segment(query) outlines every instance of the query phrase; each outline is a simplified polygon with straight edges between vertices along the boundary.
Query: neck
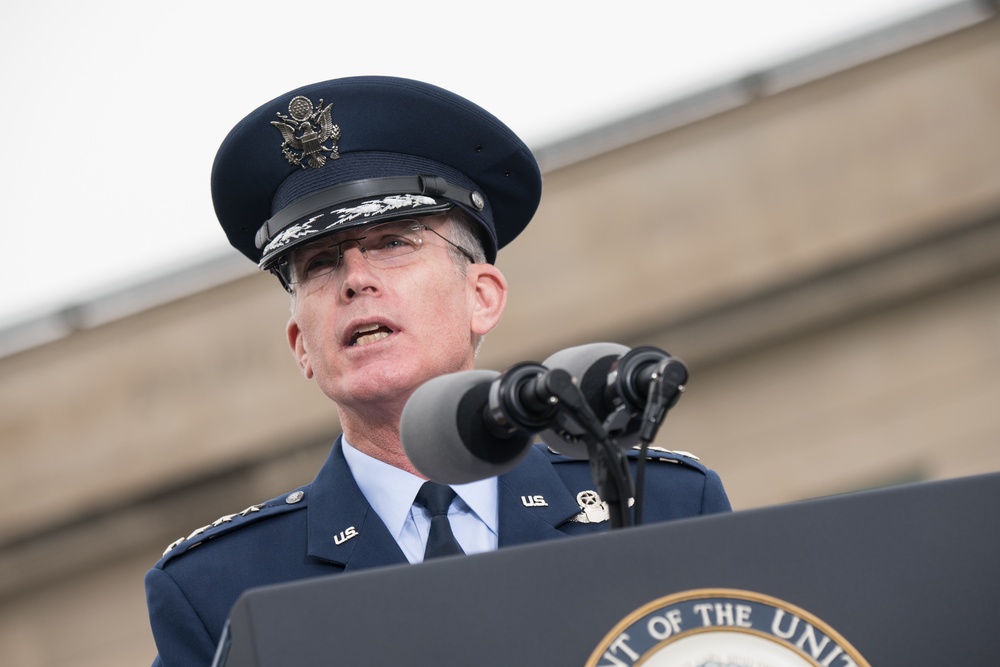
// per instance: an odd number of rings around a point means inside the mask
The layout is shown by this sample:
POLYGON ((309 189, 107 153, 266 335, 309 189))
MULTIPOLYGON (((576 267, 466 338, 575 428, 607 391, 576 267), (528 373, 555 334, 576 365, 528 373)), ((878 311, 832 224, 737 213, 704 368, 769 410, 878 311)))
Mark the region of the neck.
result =
POLYGON ((346 438, 356 449, 376 459, 425 479, 427 478, 416 470, 405 454, 400 437, 399 428, 401 410, 392 412, 387 415, 384 409, 373 415, 364 415, 350 409, 339 408, 340 421, 346 438))

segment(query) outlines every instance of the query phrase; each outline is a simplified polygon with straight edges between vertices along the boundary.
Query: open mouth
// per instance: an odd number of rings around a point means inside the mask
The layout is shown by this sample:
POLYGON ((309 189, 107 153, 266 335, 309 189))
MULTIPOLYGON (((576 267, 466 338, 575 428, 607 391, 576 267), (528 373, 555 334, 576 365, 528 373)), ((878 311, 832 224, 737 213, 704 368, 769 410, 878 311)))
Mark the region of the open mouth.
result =
POLYGON ((384 325, 377 323, 373 323, 358 328, 350 337, 349 342, 349 346, 364 346, 376 342, 385 338, 392 333, 392 329, 384 325))

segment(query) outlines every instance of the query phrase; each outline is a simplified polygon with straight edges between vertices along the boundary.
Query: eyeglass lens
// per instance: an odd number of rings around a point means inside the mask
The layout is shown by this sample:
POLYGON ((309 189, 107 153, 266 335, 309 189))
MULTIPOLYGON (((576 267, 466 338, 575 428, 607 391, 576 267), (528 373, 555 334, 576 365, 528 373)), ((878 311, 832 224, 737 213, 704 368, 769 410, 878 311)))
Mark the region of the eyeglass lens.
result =
POLYGON ((362 230, 363 234, 331 242, 325 240, 304 248, 294 251, 289 259, 290 268, 289 283, 303 283, 333 272, 340 266, 345 252, 351 243, 356 243, 360 251, 369 262, 380 265, 416 251, 421 247, 424 225, 413 220, 403 220, 378 225, 362 230))

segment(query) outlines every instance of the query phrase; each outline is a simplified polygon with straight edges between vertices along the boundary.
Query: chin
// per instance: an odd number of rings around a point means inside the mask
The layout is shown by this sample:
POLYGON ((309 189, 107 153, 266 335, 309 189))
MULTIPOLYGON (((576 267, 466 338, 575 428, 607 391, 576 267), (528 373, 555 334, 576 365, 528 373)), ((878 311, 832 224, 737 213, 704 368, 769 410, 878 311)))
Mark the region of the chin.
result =
POLYGON ((369 403, 377 401, 389 404, 400 400, 404 401, 424 382, 434 376, 410 373, 398 368, 375 369, 373 368, 356 371, 351 378, 340 376, 334 387, 325 393, 337 403, 343 405, 362 403, 369 403))

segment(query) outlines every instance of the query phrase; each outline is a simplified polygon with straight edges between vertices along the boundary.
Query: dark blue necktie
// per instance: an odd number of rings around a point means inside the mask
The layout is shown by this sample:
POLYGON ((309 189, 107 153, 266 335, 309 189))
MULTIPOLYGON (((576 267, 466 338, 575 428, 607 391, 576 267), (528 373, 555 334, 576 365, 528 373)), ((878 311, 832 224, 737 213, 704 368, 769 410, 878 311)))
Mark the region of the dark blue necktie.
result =
POLYGON ((457 495, 451 488, 428 480, 423 484, 416 497, 415 504, 424 508, 428 511, 431 517, 429 534, 425 549, 424 560, 442 556, 464 554, 453 533, 447 515, 450 505, 457 495))

